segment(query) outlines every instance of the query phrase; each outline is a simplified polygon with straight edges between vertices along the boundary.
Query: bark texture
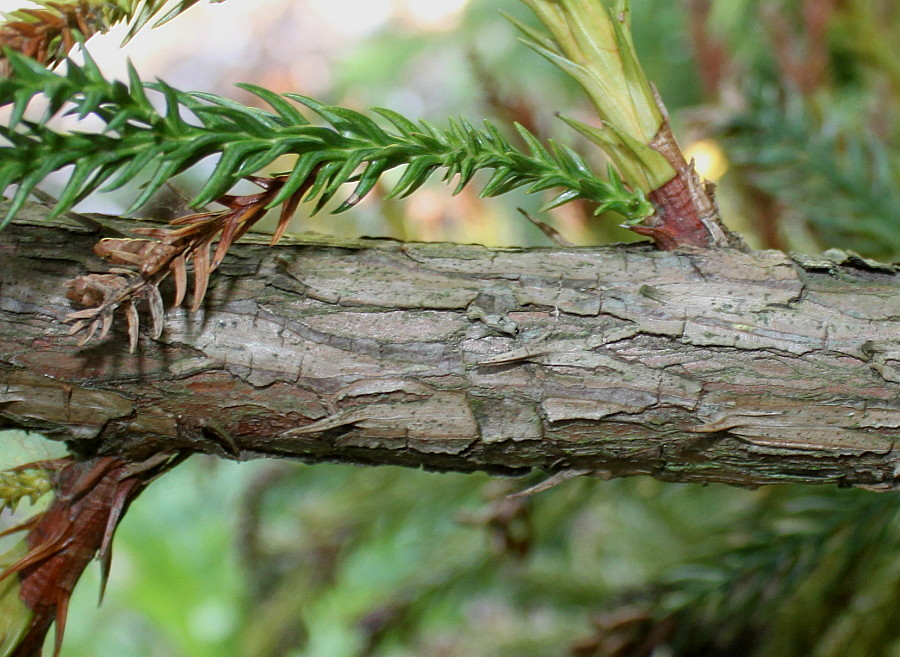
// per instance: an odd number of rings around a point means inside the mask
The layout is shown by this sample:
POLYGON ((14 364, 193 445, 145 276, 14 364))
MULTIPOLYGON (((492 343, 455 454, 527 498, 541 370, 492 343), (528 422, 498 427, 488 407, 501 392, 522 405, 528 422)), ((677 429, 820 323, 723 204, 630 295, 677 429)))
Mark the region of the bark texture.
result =
POLYGON ((137 459, 173 448, 209 452, 245 459, 267 456, 515 474, 540 468, 549 472, 588 471, 600 476, 648 474, 667 481, 718 481, 749 486, 781 482, 835 483, 890 489, 900 480, 900 277, 895 269, 838 253, 830 257, 792 257, 775 251, 689 250, 661 252, 643 246, 549 249, 490 249, 479 246, 296 238, 275 249, 256 244, 237 245, 214 278, 202 311, 170 310, 159 342, 143 336, 136 355, 129 355, 123 320, 106 341, 80 348, 60 320, 72 310, 65 298, 65 281, 105 267, 90 251, 98 236, 68 221, 47 222, 34 207, 0 235, 0 426, 32 429, 68 442, 75 451, 137 459))

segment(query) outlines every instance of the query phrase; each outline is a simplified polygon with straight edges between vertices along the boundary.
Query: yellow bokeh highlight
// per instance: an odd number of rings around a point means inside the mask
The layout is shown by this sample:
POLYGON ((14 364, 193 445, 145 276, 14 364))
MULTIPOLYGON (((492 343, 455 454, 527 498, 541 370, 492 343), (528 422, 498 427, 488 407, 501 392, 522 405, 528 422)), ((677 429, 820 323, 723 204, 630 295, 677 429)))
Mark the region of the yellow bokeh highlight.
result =
POLYGON ((725 174, 729 167, 729 162, 723 150, 714 139, 701 139, 689 145, 685 150, 685 156, 689 162, 693 159, 697 171, 701 178, 716 182, 725 174))

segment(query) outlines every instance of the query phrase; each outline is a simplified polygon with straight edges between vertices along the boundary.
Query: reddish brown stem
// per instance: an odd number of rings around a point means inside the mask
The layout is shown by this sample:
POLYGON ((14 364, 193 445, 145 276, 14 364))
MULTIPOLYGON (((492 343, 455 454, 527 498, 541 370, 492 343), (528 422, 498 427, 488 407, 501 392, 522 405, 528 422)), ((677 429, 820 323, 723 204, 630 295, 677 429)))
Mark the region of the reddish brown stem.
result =
POLYGON ((688 189, 683 176, 679 175, 651 193, 649 199, 657 209, 658 226, 635 226, 631 228, 636 233, 651 237, 661 250, 672 250, 682 246, 692 246, 707 247, 712 245, 710 233, 700 220, 689 189, 688 189))
POLYGON ((682 246, 709 247, 740 247, 740 240, 729 232, 723 225, 712 196, 712 186, 702 183, 692 163, 688 164, 666 120, 650 146, 663 155, 676 172, 674 177, 647 195, 657 211, 644 225, 630 226, 634 232, 651 237, 661 250, 672 250, 682 246))

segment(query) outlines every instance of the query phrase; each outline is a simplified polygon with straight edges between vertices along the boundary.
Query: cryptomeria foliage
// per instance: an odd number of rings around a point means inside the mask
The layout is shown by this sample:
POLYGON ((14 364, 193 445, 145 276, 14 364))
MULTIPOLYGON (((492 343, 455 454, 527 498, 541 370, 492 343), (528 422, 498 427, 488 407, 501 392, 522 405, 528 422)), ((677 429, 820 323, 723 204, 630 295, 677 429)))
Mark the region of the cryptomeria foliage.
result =
POLYGON ((212 94, 181 92, 162 82, 142 83, 132 67, 129 84, 107 80, 90 56, 83 67, 69 61, 64 74, 55 73, 15 52, 7 52, 15 75, 0 82, 0 102, 12 105, 12 116, 0 132, 11 144, 0 150, 0 186, 20 185, 5 219, 10 220, 36 186, 52 172, 75 165, 55 211, 62 212, 98 189, 115 190, 147 170, 150 178, 131 209, 139 208, 169 179, 210 155, 220 153, 222 157, 193 203, 199 206, 215 200, 240 180, 287 154, 299 156, 280 194, 270 203, 273 207, 291 196, 313 175, 314 181, 305 198, 317 200, 315 211, 327 203, 345 183, 356 182, 356 189, 335 211, 347 210, 368 194, 385 171, 407 165, 388 197, 411 195, 439 168, 459 192, 482 169, 494 170, 480 195, 495 196, 524 185, 530 193, 556 188, 563 190, 544 206, 548 209, 580 197, 597 203, 597 213, 613 209, 634 222, 653 211, 641 192, 628 189, 611 168, 608 181, 596 176, 578 153, 552 142, 546 147, 520 125, 516 128, 529 147, 529 153, 516 149, 490 121, 480 130, 464 120, 451 121, 449 129, 440 129, 425 121, 415 123, 388 109, 373 110, 393 126, 387 129, 369 117, 348 109, 328 106, 296 94, 280 95, 252 85, 240 85, 268 102, 274 111, 258 110, 212 94), (64 109, 78 117, 97 116, 107 124, 100 133, 56 132, 45 123, 64 109), (41 121, 22 119, 33 97, 45 96, 50 104, 41 121), (305 105, 329 125, 310 123, 291 101, 305 105), (159 92, 165 100, 165 111, 157 111, 147 94, 147 89, 159 92))
POLYGON ((669 643, 677 647, 677 654, 737 654, 784 655, 807 650, 806 654, 837 655, 879 654, 896 612, 887 613, 891 603, 894 560, 891 555, 900 543, 897 527, 898 508, 893 497, 850 492, 840 495, 786 488, 759 496, 757 505, 731 518, 731 526, 722 530, 726 548, 676 568, 663 578, 650 606, 658 618, 678 619, 669 643), (864 599, 871 600, 873 615, 865 623, 853 619, 852 607, 864 599), (888 581, 874 581, 872 573, 883 572, 888 581), (843 628, 832 621, 844 615, 843 628))
MULTIPOLYGON (((296 533, 297 541, 255 536, 271 552, 246 562, 264 572, 255 578, 286 594, 253 596, 260 609, 247 624, 249 636, 260 626, 282 628, 257 639, 272 642, 297 631, 297 616, 330 632, 319 611, 343 594, 347 609, 360 609, 359 594, 345 580, 394 555, 400 563, 432 563, 432 559, 402 552, 413 535, 440 556, 449 551, 458 559, 428 581, 380 581, 378 599, 365 601, 372 644, 401 637, 404 644, 440 631, 448 581, 464 580, 450 606, 462 616, 467 605, 482 604, 502 622, 478 625, 478 632, 454 632, 455 641, 470 643, 460 654, 548 655, 568 651, 567 641, 587 635, 585 618, 604 604, 612 613, 634 604, 649 619, 630 646, 636 650, 651 645, 659 654, 868 656, 890 653, 896 633, 900 573, 895 499, 856 491, 777 489, 755 492, 668 486, 646 481, 577 482, 526 502, 538 528, 531 554, 478 551, 481 536, 466 536, 476 547, 447 550, 446 531, 464 532, 452 520, 458 512, 452 486, 475 498, 471 479, 421 480, 423 473, 351 469, 335 472, 308 468, 293 497, 291 508, 280 516, 296 533), (313 582, 318 587, 285 627, 284 600, 298 601, 296 581, 274 573, 287 562, 309 579, 325 562, 336 582, 313 582), (622 572, 649 573, 646 589, 617 598, 614 586, 622 572), (422 523, 407 527, 398 519, 422 501, 422 523), (653 565, 663 561, 666 571, 679 557, 682 564, 661 578, 653 565), (552 642, 537 631, 550 623, 555 631, 552 642), (388 478, 381 488, 365 488, 375 478, 388 478), (735 512, 735 498, 750 508, 735 512), (657 542, 658 555, 642 547, 657 542)), ((59 133, 40 121, 18 121, 14 136, 32 158, 15 171, 38 181, 55 144, 77 165, 79 148, 101 165, 63 191, 65 205, 140 168, 128 159, 149 149, 164 158, 191 141, 207 126, 233 153, 231 164, 217 170, 220 185, 268 157, 274 144, 259 136, 294 130, 321 141, 336 163, 330 176, 314 165, 310 170, 321 183, 313 201, 320 201, 354 153, 385 147, 367 132, 370 120, 398 149, 437 164, 426 173, 449 172, 466 157, 506 157, 512 173, 541 160, 535 147, 509 155, 490 128, 476 129, 462 121, 445 131, 383 115, 341 117, 343 111, 250 88, 271 105, 269 110, 251 109, 214 96, 182 93, 162 84, 114 83, 97 76, 90 61, 58 75, 26 67, 33 82, 3 81, 10 100, 24 107, 34 95, 58 96, 56 112, 88 110, 108 125, 104 133, 59 133), (114 155, 126 132, 141 144, 115 167, 114 155), (164 110, 149 109, 131 96, 140 92, 167 103, 164 110), (92 177, 106 165, 111 169, 108 178, 92 177), (79 94, 93 88, 99 96, 88 100, 79 94), (441 139, 470 150, 446 149, 441 139), (283 116, 301 115, 295 126, 283 116), (483 140, 467 146, 473 133, 483 140)), ((750 77, 762 79, 769 95, 750 99, 739 116, 725 123, 724 142, 733 165, 812 228, 821 245, 859 249, 872 256, 895 257, 900 251, 896 224, 900 166, 882 135, 865 125, 848 127, 846 96, 862 94, 864 74, 855 72, 854 87, 819 90, 829 101, 817 104, 772 81, 768 49, 763 47, 750 77)), ((765 23, 747 9, 755 3, 740 1, 716 4, 744 17, 734 29, 743 46, 765 23)), ((485 514, 483 532, 492 539, 505 531, 506 502, 499 491, 496 515, 485 514)), ((161 545, 185 519, 182 508, 154 533, 161 545)), ((896 101, 861 113, 890 126, 896 101)), ((179 570, 167 580, 155 552, 152 578, 178 587, 186 574, 179 570)), ((856 22, 879 3, 869 0, 847 0, 856 22)), ((549 156, 548 166, 561 166, 569 151, 538 144, 549 156)), ((361 185, 374 160, 362 159, 347 179, 361 185)), ((217 153, 217 148, 201 144, 182 164, 217 153)), ((154 179, 163 163, 148 156, 143 169, 154 179)), ((360 631, 355 617, 345 619, 347 634, 360 631)), ((581 188, 562 184, 561 193, 579 195, 581 188)), ((197 609, 207 601, 205 589, 192 601, 197 609)), ((217 560, 206 581, 221 579, 217 560)), ((583 650, 576 655, 624 654, 619 653, 583 650)), ((606 639, 624 637, 603 627, 606 639)), ((136 545, 149 540, 145 525, 136 545)), ((195 200, 213 199, 219 187, 195 200)), ((867 48, 878 43, 865 31, 867 48)), ((185 544, 196 544, 196 527, 185 544)))
POLYGON ((877 258, 888 260, 900 256, 900 239, 894 218, 900 217, 900 164, 881 138, 864 128, 840 125, 840 118, 819 126, 813 110, 799 97, 789 96, 784 102, 775 97, 771 89, 762 88, 750 93, 748 111, 733 119, 724 127, 723 136, 734 164, 742 168, 757 186, 776 197, 795 212, 801 211, 823 245, 846 245, 877 258))
MULTIPOLYGON (((614 56, 618 49, 631 54, 630 66, 609 68, 603 57, 578 61, 579 71, 610 78, 619 92, 605 101, 607 109, 631 104, 635 80, 641 81, 644 95, 636 107, 651 106, 650 119, 626 126, 628 111, 597 129, 596 143, 611 150, 618 173, 610 166, 606 180, 595 175, 582 157, 568 147, 542 141, 521 126, 515 126, 528 151, 518 149, 489 121, 480 130, 465 120, 450 121, 448 130, 383 109, 373 110, 380 120, 349 109, 329 106, 296 94, 280 95, 253 85, 242 86, 268 104, 271 110, 252 108, 214 94, 182 92, 161 81, 149 85, 129 66, 128 83, 107 80, 89 54, 82 66, 66 58, 64 74, 50 70, 75 43, 128 18, 135 30, 163 11, 163 21, 195 3, 191 0, 173 5, 153 2, 104 5, 89 2, 47 3, 42 11, 21 12, 0 28, 4 76, 0 81, 0 106, 9 106, 10 115, 0 134, 8 144, 0 148, 0 188, 17 187, 4 226, 51 173, 73 167, 53 213, 62 213, 96 190, 115 190, 145 173, 148 178, 131 209, 139 208, 173 177, 212 155, 220 156, 214 170, 192 203, 196 208, 215 201, 228 209, 222 212, 207 210, 173 220, 168 228, 138 226, 130 236, 102 240, 94 251, 119 267, 106 274, 90 273, 69 282, 67 297, 85 308, 67 316, 77 331, 106 336, 117 310, 125 311, 133 351, 137 345, 140 320, 136 302, 149 304, 155 338, 162 328, 163 302, 157 286, 170 274, 176 279, 176 306, 185 296, 188 263, 194 270, 194 310, 200 306, 210 274, 221 262, 228 248, 261 218, 264 210, 282 205, 276 242, 301 200, 314 201, 313 213, 328 203, 347 182, 356 188, 335 211, 350 209, 371 192, 387 170, 405 167, 387 198, 409 196, 440 168, 458 193, 482 170, 492 171, 480 194, 491 197, 524 186, 529 193, 559 190, 544 206, 547 210, 578 198, 593 202, 597 212, 616 211, 634 225, 656 210, 644 197, 680 171, 693 171, 653 151, 648 142, 664 122, 628 40, 627 1, 618 1, 619 19, 581 3, 566 3, 567 22, 575 25, 589 19, 598 25, 596 37, 614 56), (61 132, 48 123, 63 112, 80 120, 92 117, 103 122, 102 130, 61 132), (284 155, 297 156, 290 171, 267 178, 253 175, 284 155), (240 198, 227 194, 240 179, 251 179, 265 191, 240 198), (35 121, 26 114, 37 96, 47 101, 43 116, 35 121), (312 123, 296 106, 303 105, 325 125, 312 123), (165 108, 159 111, 150 99, 158 93, 165 108)), ((69 594, 94 555, 108 563, 110 540, 129 501, 164 461, 133 471, 127 463, 68 460, 58 466, 60 488, 49 509, 26 526, 28 553, 0 572, 0 581, 18 577, 22 586, 4 590, 0 601, 22 600, 27 606, 8 610, 0 630, 0 651, 5 655, 36 656, 52 621, 57 625, 57 651, 64 632, 69 594), (31 596, 31 581, 50 582, 31 596)), ((18 500, 11 488, 4 503, 12 507, 18 500)), ((568 37, 560 33, 562 53, 568 37)))

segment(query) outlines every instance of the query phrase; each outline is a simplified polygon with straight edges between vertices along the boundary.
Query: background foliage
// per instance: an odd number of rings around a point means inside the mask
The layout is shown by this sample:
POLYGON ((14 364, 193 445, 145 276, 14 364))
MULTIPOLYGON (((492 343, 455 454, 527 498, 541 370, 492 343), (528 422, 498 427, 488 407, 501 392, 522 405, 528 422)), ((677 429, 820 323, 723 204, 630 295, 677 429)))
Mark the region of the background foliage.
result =
MULTIPOLYGON (((663 484, 647 479, 601 482, 579 479, 522 501, 504 497, 526 483, 401 470, 258 463, 235 465, 196 459, 144 493, 121 526, 107 601, 96 611, 92 581, 78 588, 63 655, 181 656, 489 656, 796 655, 900 655, 900 557, 895 495, 832 489, 769 488, 759 491, 663 484)), ((900 70, 892 51, 900 40, 900 9, 891 0, 633 0, 637 53, 673 113, 676 131, 717 183, 726 220, 761 247, 816 251, 837 246, 887 260, 900 255, 900 109, 900 70)), ((213 60, 215 31, 208 32, 209 46, 163 75, 170 84, 253 99, 228 85, 243 80, 362 110, 376 104, 439 122, 447 115, 519 121, 540 135, 578 143, 553 113, 588 114, 576 89, 538 57, 521 47, 497 9, 528 19, 514 0, 472 0, 454 30, 420 30, 398 19, 350 44, 344 36, 328 48, 307 20, 316 2, 261 3, 253 32, 240 37, 253 50, 213 60), (191 66, 205 75, 200 83, 185 76, 191 66), (293 49, 308 36, 313 47, 293 49)), ((435 185, 402 204, 376 191, 352 213, 301 220, 295 230, 508 244, 546 244, 546 238, 513 211, 518 205, 535 214, 543 199, 516 194, 482 203, 467 189, 454 198, 435 185)), ((575 243, 601 243, 630 235, 591 217, 591 208, 574 204, 554 210, 551 222, 575 243)), ((176 211, 177 195, 157 197, 146 211, 162 215, 176 211)), ((203 184, 202 173, 182 176, 176 186, 193 194, 203 184)), ((135 196, 133 187, 105 209, 128 206, 135 196)))

